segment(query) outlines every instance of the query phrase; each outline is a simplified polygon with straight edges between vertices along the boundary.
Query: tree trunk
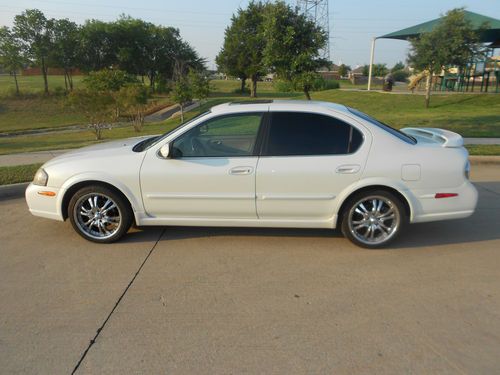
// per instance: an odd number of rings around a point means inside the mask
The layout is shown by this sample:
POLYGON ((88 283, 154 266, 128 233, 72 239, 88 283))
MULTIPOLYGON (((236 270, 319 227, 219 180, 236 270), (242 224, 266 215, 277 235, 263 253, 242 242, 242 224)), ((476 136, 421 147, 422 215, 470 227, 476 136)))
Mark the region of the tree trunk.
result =
POLYGON ((429 109, 431 90, 432 82, 432 78, 433 74, 432 71, 430 71, 427 77, 426 82, 426 86, 425 103, 425 107, 429 109))
POLYGON ((251 91, 251 95, 249 95, 253 98, 256 98, 257 96, 257 77, 255 76, 252 77, 251 91))
POLYGON ((306 86, 304 88, 304 93, 306 97, 307 100, 311 100, 310 92, 310 88, 306 86))
POLYGON ((70 91, 73 91, 73 84, 72 73, 72 69, 70 69, 72 68, 68 69, 68 74, 67 74, 69 86, 70 91))
POLYGON ((68 91, 68 73, 66 67, 65 69, 64 75, 65 85, 65 89, 67 93, 68 91))
POLYGON ((49 94, 48 86, 47 73, 47 69, 45 63, 45 59, 43 56, 41 60, 42 66, 42 73, 44 81, 44 92, 45 94, 49 94))
POLYGON ((154 87, 155 79, 155 75, 152 73, 148 75, 149 80, 149 84, 151 92, 154 93, 155 91, 155 85, 154 87))
POLYGON ((20 93, 19 91, 19 87, 17 78, 17 74, 15 70, 13 72, 15 82, 16 90, 16 94, 18 97, 20 93))
POLYGON ((244 94, 245 92, 245 90, 246 78, 241 78, 241 93, 244 94))

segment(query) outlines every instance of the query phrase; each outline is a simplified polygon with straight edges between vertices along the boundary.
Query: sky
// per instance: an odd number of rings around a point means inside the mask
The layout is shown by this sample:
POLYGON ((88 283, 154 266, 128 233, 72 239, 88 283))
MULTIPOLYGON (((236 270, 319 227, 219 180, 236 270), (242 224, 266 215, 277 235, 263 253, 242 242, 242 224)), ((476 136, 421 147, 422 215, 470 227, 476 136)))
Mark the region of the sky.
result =
MULTIPOLYGON (((87 19, 97 19, 105 21, 115 20, 121 13, 157 24, 179 28, 182 37, 192 45, 207 62, 208 68, 215 69, 215 57, 221 48, 224 38, 224 30, 230 23, 231 15, 237 11, 238 7, 246 7, 250 0, 214 0, 210 1, 196 0, 138 0, 0 0, 0 26, 12 26, 14 16, 29 8, 36 8, 44 12, 48 18, 67 18, 81 24, 87 19)), ((336 64, 343 63, 354 67, 369 63, 371 41, 373 37, 379 36, 437 18, 446 11, 458 7, 465 7, 470 11, 500 19, 500 0, 359 0, 349 1, 329 0, 331 58, 336 64)), ((375 63, 385 63, 390 67, 399 61, 405 61, 409 43, 402 40, 377 40, 375 63)), ((297 0, 288 0, 288 4, 295 5, 297 0)))

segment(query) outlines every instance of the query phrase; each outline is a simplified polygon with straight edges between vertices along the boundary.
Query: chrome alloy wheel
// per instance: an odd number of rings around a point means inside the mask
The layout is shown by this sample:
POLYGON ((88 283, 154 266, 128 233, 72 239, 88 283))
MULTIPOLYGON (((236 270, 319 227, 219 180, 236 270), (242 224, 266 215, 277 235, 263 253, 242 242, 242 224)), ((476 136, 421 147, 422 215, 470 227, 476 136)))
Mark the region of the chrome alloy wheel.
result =
POLYGON ((401 217, 398 207, 389 199, 385 197, 376 195, 363 198, 354 204, 348 214, 348 225, 350 233, 359 241, 367 245, 376 245, 381 244, 389 240, 396 234, 401 223, 401 217))
POLYGON ((90 193, 79 198, 74 207, 73 213, 75 222, 82 233, 92 238, 101 240, 106 239, 112 236, 119 230, 121 222, 121 212, 117 204, 109 197, 101 193, 90 193))

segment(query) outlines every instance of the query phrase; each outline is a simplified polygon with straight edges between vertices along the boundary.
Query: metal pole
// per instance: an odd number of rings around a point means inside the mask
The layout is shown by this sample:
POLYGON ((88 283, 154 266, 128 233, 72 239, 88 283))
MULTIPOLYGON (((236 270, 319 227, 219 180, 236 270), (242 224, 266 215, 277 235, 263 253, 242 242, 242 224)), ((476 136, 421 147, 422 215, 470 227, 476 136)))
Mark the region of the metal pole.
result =
POLYGON ((374 59, 375 44, 376 38, 374 38, 373 37, 371 46, 370 63, 369 70, 368 85, 367 90, 370 91, 371 87, 372 75, 372 71, 374 59))

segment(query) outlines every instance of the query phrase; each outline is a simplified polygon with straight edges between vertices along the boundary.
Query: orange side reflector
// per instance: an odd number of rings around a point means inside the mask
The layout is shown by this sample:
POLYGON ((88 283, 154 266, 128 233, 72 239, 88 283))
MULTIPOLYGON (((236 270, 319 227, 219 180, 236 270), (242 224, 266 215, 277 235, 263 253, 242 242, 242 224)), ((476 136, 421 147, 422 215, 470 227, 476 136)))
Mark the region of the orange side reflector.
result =
POLYGON ((38 194, 41 195, 52 197, 56 195, 56 193, 55 192, 47 191, 39 191, 38 194))

